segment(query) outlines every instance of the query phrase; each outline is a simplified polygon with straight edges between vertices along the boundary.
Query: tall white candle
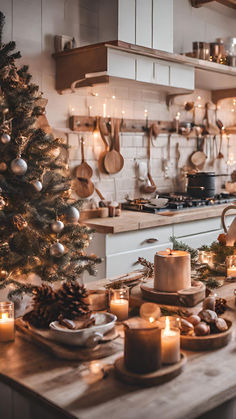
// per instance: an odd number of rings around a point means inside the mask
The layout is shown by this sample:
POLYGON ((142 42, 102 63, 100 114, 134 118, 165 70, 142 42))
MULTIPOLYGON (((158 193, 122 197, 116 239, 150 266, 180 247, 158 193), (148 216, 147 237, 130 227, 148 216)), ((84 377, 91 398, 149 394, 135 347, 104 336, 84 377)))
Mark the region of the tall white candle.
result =
POLYGON ((165 329, 162 329, 161 334, 161 355, 162 363, 165 364, 172 364, 177 363, 180 359, 180 333, 179 329, 170 328, 170 325, 168 317, 166 319, 166 325, 165 329))
POLYGON ((118 321, 122 321, 128 318, 128 312, 129 304, 128 300, 124 299, 120 298, 122 299, 112 299, 110 302, 110 312, 117 316, 118 321))
POLYGON ((176 292, 182 289, 191 288, 191 271, 190 254, 184 251, 174 250, 167 249, 167 250, 156 253, 154 259, 154 288, 159 291, 166 292, 176 292))
POLYGON ((8 313, 2 313, 0 316, 0 342, 6 342, 14 340, 14 319, 8 317, 8 313))

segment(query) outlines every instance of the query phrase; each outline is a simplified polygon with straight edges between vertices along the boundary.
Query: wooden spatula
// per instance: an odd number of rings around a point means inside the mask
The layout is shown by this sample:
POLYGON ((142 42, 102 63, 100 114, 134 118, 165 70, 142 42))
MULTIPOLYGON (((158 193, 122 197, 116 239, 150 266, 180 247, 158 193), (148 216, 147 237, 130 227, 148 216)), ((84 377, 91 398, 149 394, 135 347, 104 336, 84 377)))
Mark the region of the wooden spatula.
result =
POLYGON ((75 174, 77 178, 85 178, 87 179, 91 178, 93 174, 93 170, 92 169, 85 160, 84 151, 84 140, 82 136, 80 140, 81 146, 81 156, 82 160, 80 165, 76 168, 75 174))

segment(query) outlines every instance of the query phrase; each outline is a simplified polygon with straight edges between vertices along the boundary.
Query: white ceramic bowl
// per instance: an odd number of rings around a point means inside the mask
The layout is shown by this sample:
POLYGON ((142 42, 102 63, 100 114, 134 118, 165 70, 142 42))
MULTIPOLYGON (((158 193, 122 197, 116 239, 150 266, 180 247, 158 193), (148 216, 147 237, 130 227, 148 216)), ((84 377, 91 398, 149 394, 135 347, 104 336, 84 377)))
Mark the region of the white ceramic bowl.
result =
POLYGON ((76 330, 72 330, 64 328, 57 320, 49 324, 50 329, 51 330, 47 331, 49 339, 62 343, 66 345, 77 346, 93 347, 97 345, 104 335, 113 329, 115 325, 115 321, 117 320, 116 316, 110 313, 105 312, 103 313, 96 313, 93 315, 95 318, 95 325, 91 327, 83 329, 76 330))

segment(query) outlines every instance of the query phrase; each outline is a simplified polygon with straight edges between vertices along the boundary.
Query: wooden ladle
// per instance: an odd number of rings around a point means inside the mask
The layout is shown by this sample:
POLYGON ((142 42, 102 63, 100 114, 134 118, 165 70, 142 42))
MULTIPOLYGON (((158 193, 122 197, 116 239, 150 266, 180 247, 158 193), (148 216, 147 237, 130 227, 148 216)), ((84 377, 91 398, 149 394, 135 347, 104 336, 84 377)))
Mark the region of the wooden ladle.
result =
MULTIPOLYGON (((124 165, 124 161, 123 156, 119 153, 121 152, 116 151, 114 147, 115 145, 115 139, 113 135, 113 130, 111 130, 110 141, 110 148, 109 150, 106 154, 104 158, 104 167, 107 173, 112 174, 113 174, 117 173, 121 171, 124 165)), ((116 126, 115 131, 115 135, 119 137, 119 127, 116 126)), ((117 122, 116 120, 116 124, 117 126, 117 122)))
POLYGON ((93 194, 94 190, 94 186, 93 182, 90 179, 86 178, 80 177, 76 179, 75 180, 73 184, 74 188, 74 189, 78 196, 82 198, 87 198, 93 194))
POLYGON ((216 122, 216 124, 220 131, 220 140, 219 151, 217 157, 217 159, 221 159, 225 157, 224 156, 222 152, 221 151, 222 147, 222 143, 223 137, 224 126, 221 120, 217 119, 216 122))
POLYGON ((92 177, 93 175, 93 171, 92 169, 85 160, 84 151, 84 140, 82 136, 80 140, 81 146, 81 159, 82 157, 81 164, 76 168, 75 173, 76 177, 79 178, 84 178, 88 179, 92 177))

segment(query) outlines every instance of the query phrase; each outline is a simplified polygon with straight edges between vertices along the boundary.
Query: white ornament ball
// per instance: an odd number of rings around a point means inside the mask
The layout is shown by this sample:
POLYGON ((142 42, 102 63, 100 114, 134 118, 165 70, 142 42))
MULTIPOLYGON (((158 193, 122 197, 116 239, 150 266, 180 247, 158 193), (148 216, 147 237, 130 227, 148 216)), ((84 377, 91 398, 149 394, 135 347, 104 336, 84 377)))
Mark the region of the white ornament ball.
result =
POLYGON ((27 163, 21 158, 15 158, 11 163, 11 169, 14 174, 18 176, 21 176, 25 174, 27 170, 27 163))
POLYGON ((58 220, 54 221, 51 225, 52 230, 56 233, 60 233, 63 229, 64 227, 64 223, 61 221, 58 220))
POLYGON ((63 256, 64 252, 64 247, 61 243, 57 242, 58 243, 53 244, 50 249, 50 252, 51 256, 55 257, 59 257, 63 256))
POLYGON ((5 162, 1 162, 0 165, 0 172, 5 172, 7 169, 7 164, 5 162))
POLYGON ((41 182, 37 180, 35 180, 31 182, 37 192, 40 192, 42 190, 43 186, 41 182))
POLYGON ((9 136, 7 133, 4 133, 2 134, 0 139, 3 144, 8 144, 11 140, 10 134, 9 136))
POLYGON ((0 210, 4 209, 5 205, 6 205, 6 203, 3 197, 0 197, 0 210))
POLYGON ((80 217, 80 214, 76 207, 70 206, 72 207, 67 208, 65 215, 66 221, 70 223, 75 223, 73 224, 77 223, 80 217))

